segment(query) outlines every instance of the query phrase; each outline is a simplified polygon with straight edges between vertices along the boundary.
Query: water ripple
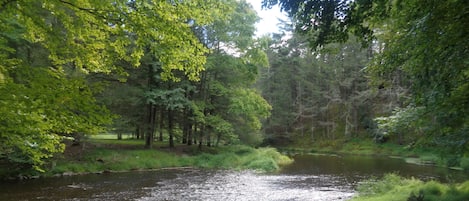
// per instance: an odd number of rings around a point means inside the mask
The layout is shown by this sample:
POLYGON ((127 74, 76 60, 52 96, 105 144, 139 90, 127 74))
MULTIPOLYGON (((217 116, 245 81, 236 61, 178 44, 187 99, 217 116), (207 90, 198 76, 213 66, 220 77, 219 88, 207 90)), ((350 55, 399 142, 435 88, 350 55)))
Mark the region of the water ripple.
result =
POLYGON ((252 201, 261 201, 265 200, 274 201, 300 201, 304 200, 319 201, 330 201, 347 200, 353 196, 354 192, 351 186, 341 186, 340 178, 325 175, 321 176, 303 175, 273 175, 257 174, 251 171, 243 171, 239 172, 233 171, 224 171, 206 172, 197 170, 180 173, 176 178, 159 182, 153 187, 147 188, 150 192, 148 196, 136 199, 140 201, 147 201, 151 200, 160 201, 178 200, 205 201, 233 201, 237 200, 252 201))

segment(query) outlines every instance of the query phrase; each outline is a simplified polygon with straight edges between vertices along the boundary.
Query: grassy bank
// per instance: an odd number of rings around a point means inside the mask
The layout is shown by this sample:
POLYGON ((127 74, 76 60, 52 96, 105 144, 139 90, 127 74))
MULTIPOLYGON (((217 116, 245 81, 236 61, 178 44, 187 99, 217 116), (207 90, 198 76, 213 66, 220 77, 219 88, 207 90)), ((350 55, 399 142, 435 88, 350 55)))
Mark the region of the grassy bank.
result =
MULTIPOLYGON (((319 141, 312 143, 299 143, 291 147, 283 147, 278 149, 287 155, 300 153, 303 154, 330 154, 353 155, 387 156, 395 158, 401 158, 410 163, 425 165, 432 165, 462 170, 469 170, 469 158, 443 154, 440 150, 416 146, 400 145, 393 143, 386 143, 378 144, 366 139, 353 139, 349 140, 319 141)), ((390 174, 382 178, 366 181, 359 185, 358 189, 359 193, 351 201, 450 201, 456 201, 469 200, 469 181, 459 184, 444 184, 434 181, 425 182, 417 179, 409 179, 403 178, 394 174, 390 174)))
POLYGON ((375 155, 402 158, 407 161, 405 162, 424 165, 432 165, 444 167, 449 167, 455 169, 465 169, 469 170, 469 159, 465 158, 461 158, 458 156, 443 154, 439 150, 414 146, 400 145, 392 143, 386 143, 378 144, 368 139, 360 139, 359 138, 348 140, 320 141, 312 143, 293 146, 294 147, 282 147, 278 149, 287 154, 304 153, 316 153, 360 155, 375 155))
POLYGON ((469 200, 469 181, 459 184, 444 184, 433 181, 425 182, 414 179, 405 179, 394 174, 390 174, 377 181, 370 180, 363 183, 358 187, 359 195, 350 201, 405 201, 403 200, 412 201, 458 201, 469 200))
POLYGON ((196 146, 192 146, 180 145, 173 149, 169 149, 162 144, 155 144, 154 149, 143 149, 143 142, 135 140, 124 140, 94 139, 85 144, 84 148, 78 148, 83 152, 76 152, 69 150, 59 159, 54 162, 47 175, 82 173, 95 172, 120 171, 140 170, 179 167, 215 168, 230 169, 250 169, 269 172, 278 170, 280 166, 288 164, 293 161, 289 158, 281 154, 274 148, 260 148, 256 149, 251 147, 241 145, 217 147, 204 147, 202 151, 198 150, 196 146))

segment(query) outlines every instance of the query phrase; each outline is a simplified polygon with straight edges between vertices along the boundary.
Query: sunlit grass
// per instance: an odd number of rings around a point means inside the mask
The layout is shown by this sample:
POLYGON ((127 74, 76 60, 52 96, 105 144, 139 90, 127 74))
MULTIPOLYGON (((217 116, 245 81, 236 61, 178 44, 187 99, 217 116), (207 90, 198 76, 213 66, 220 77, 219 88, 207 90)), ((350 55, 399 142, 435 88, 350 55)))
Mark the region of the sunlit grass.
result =
MULTIPOLYGON (((90 139, 109 139, 116 140, 117 138, 117 134, 113 134, 105 133, 103 134, 89 135, 85 136, 90 139)), ((129 134, 124 134, 123 136, 122 134, 122 139, 130 139, 133 137, 129 134)))

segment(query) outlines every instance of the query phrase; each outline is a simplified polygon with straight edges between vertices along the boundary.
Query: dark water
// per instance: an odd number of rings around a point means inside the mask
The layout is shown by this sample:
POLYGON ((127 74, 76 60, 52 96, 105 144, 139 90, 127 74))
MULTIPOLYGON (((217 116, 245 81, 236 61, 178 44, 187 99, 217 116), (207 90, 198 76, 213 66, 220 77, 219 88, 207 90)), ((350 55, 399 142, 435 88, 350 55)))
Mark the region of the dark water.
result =
POLYGON ((294 157, 295 163, 289 166, 285 167, 282 171, 283 174, 323 175, 331 175, 339 177, 343 179, 348 183, 355 183, 371 177, 375 177, 379 178, 385 174, 391 173, 395 173, 408 178, 413 177, 425 180, 436 180, 442 182, 462 182, 469 179, 469 174, 462 171, 439 167, 418 165, 407 163, 402 159, 391 158, 387 157, 353 156, 325 155, 298 155, 294 157))
POLYGON ((434 179, 442 181, 463 181, 469 179, 469 176, 459 171, 453 171, 448 169, 408 164, 398 159, 346 156, 348 157, 330 156, 318 156, 304 155, 295 157, 295 163, 284 168, 280 173, 272 174, 261 174, 249 171, 210 170, 188 169, 172 169, 142 172, 112 173, 113 174, 71 176, 58 178, 44 178, 26 181, 12 182, 4 182, 0 184, 0 200, 5 201, 36 200, 134 200, 138 201, 157 200, 191 200, 210 201, 251 200, 255 201, 270 200, 301 200, 324 201, 349 200, 355 193, 355 187, 359 182, 372 177, 379 177, 386 173, 394 172, 407 177, 417 177, 423 179, 434 179))

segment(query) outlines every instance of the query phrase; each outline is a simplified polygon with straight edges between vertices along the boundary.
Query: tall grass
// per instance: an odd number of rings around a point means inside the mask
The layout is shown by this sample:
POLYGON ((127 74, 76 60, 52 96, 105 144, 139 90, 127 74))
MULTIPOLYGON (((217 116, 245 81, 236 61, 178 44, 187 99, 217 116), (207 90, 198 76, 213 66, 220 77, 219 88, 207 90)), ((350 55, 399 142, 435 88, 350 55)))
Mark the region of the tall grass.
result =
POLYGON ((86 172, 119 171, 149 169, 155 169, 171 167, 186 167, 211 168, 234 169, 240 170, 243 169, 250 169, 268 172, 276 171, 281 166, 291 163, 293 160, 279 153, 275 148, 259 148, 257 149, 246 146, 230 146, 210 149, 206 152, 200 152, 193 155, 177 155, 173 153, 154 149, 130 150, 124 150, 105 148, 97 148, 84 154, 80 159, 69 160, 65 159, 57 161, 55 166, 48 172, 51 174, 61 174, 67 172, 81 173, 86 172))
POLYGON ((246 146, 237 145, 239 146, 234 146, 224 147, 220 149, 218 153, 214 154, 206 154, 206 153, 196 156, 194 161, 195 166, 199 167, 208 168, 219 168, 242 169, 250 169, 268 172, 279 170, 280 166, 286 165, 292 162, 292 159, 286 156, 279 153, 276 149, 272 148, 260 148, 256 149, 246 146))
POLYGON ((363 183, 358 187, 359 195, 351 201, 428 201, 462 201, 469 200, 469 181, 461 184, 444 184, 434 181, 425 182, 415 179, 405 179, 394 174, 390 174, 379 180, 370 180, 363 183))

